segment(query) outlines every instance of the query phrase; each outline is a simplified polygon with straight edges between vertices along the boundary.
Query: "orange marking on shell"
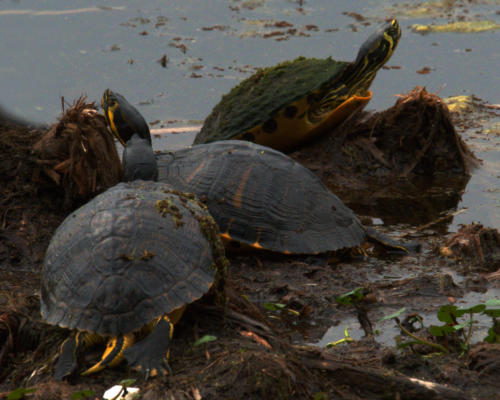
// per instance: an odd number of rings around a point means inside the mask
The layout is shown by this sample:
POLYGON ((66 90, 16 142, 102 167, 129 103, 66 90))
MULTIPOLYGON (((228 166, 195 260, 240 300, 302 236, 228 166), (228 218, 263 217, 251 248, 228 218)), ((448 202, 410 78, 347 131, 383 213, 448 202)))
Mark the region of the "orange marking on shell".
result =
POLYGON ((230 235, 228 234, 230 233, 224 232, 226 233, 221 233, 221 237, 224 239, 230 240, 232 239, 230 235))
POLYGON ((186 183, 190 183, 190 182, 203 168, 206 163, 207 159, 203 160, 201 164, 196 168, 196 170, 191 173, 186 180, 186 183))
POLYGON ((233 205, 238 208, 241 208, 242 204, 242 195, 246 185, 246 181, 247 181, 250 175, 252 169, 254 165, 250 165, 241 178, 241 180, 233 199, 233 205))

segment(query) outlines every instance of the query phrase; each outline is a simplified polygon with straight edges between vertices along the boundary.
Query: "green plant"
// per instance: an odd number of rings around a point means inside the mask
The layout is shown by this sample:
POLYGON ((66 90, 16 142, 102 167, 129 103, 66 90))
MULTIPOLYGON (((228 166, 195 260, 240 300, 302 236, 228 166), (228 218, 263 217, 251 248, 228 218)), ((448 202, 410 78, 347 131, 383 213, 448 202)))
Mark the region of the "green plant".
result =
POLYGON ((342 343, 346 343, 354 341, 354 339, 350 337, 348 332, 348 328, 346 327, 344 331, 344 338, 340 339, 336 341, 327 343, 326 346, 328 348, 334 347, 342 343))
POLYGON ((362 287, 357 287, 351 291, 346 293, 339 296, 335 299, 337 303, 344 305, 355 305, 361 301, 364 298, 365 294, 365 289, 362 287))
POLYGON ((438 319, 445 324, 438 326, 432 326, 428 329, 432 335, 439 337, 446 337, 451 334, 458 333, 462 335, 463 340, 460 344, 463 350, 466 351, 469 349, 474 324, 478 322, 474 318, 475 315, 486 315, 492 317, 492 327, 488 330, 488 334, 484 340, 490 343, 500 342, 500 334, 498 317, 500 317, 500 308, 487 308, 490 307, 500 307, 500 300, 493 299, 481 304, 479 304, 466 308, 461 308, 451 305, 446 305, 441 307, 438 312, 438 319), (459 321, 465 316, 465 321, 459 321))
MULTIPOLYGON (((426 340, 417 336, 411 332, 400 322, 399 317, 405 310, 405 307, 392 314, 381 318, 378 322, 386 320, 394 319, 402 332, 414 340, 397 345, 401 348, 415 344, 424 344, 433 347, 442 352, 446 353, 450 352, 449 343, 449 338, 459 339, 459 344, 463 351, 468 351, 472 335, 474 324, 476 324, 475 316, 486 315, 492 318, 492 326, 488 329, 488 334, 483 340, 489 343, 500 343, 500 322, 496 319, 500 317, 500 300, 493 299, 467 308, 462 308, 452 305, 447 305, 441 306, 437 313, 437 319, 444 323, 441 325, 430 325, 429 332, 432 336, 443 338, 445 343, 444 345, 426 340)), ((422 319, 420 319, 421 328, 423 326, 422 319)))
POLYGON ((342 305, 354 307, 357 313, 357 317, 361 327, 364 331, 366 336, 370 337, 375 335, 372 324, 368 315, 368 304, 373 303, 376 299, 374 293, 368 288, 359 287, 336 298, 336 302, 342 305))
MULTIPOLYGON (((489 343, 500 343, 500 320, 496 319, 500 317, 500 308, 487 309, 482 312, 492 318, 492 326, 489 328, 488 333, 484 340, 489 343)), ((492 299, 485 302, 486 307, 500 307, 500 300, 492 299)))
POLYGON ((463 308, 459 308, 453 305, 445 305, 440 308, 437 313, 437 316, 440 321, 445 323, 442 325, 433 325, 429 327, 429 331, 433 336, 442 337, 446 340, 453 334, 462 334, 463 340, 459 344, 464 351, 468 350, 472 333, 472 329, 475 322, 474 318, 474 314, 482 313, 486 307, 484 304, 479 304, 465 309, 463 308), (459 319, 465 315, 469 315, 469 319, 463 322, 459 323, 459 319), (465 328, 468 328, 468 333, 465 333, 465 328))
POLYGON ((204 336, 197 340, 193 345, 195 347, 199 346, 203 344, 217 340, 217 338, 216 336, 208 335, 204 335, 204 336))
POLYGON ((34 388, 30 388, 28 389, 20 387, 22 388, 17 388, 8 394, 7 399, 8 400, 19 400, 24 398, 26 394, 29 394, 34 392, 37 390, 34 388))
POLYGON ((287 307, 285 304, 264 302, 263 307, 270 311, 276 312, 285 310, 289 313, 295 316, 300 316, 300 312, 297 311, 287 307))
POLYGON ((442 352, 447 353, 450 351, 447 348, 437 343, 434 343, 427 340, 419 337, 414 334, 404 327, 399 318, 407 309, 404 307, 389 315, 383 317, 377 322, 381 322, 387 320, 393 319, 404 334, 412 338, 413 340, 398 344, 398 348, 403 348, 415 344, 424 344, 433 347, 442 352))
POLYGON ((94 391, 86 389, 87 390, 84 390, 78 391, 72 394, 71 399, 74 400, 82 400, 88 398, 94 397, 96 394, 94 391))

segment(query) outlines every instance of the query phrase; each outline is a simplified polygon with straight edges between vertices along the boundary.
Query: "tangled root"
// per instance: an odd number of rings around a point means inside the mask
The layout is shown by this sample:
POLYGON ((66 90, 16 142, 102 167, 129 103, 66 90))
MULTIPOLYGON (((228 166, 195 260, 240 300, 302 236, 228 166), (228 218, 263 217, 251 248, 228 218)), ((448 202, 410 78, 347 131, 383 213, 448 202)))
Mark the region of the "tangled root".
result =
POLYGON ((52 180, 54 184, 64 189, 66 205, 83 202, 119 182, 122 174, 120 160, 117 153, 112 136, 108 131, 104 117, 98 114, 94 103, 85 103, 86 98, 82 96, 67 110, 63 114, 59 121, 51 126, 33 147, 34 152, 38 158, 37 162, 42 168, 44 174, 52 180))

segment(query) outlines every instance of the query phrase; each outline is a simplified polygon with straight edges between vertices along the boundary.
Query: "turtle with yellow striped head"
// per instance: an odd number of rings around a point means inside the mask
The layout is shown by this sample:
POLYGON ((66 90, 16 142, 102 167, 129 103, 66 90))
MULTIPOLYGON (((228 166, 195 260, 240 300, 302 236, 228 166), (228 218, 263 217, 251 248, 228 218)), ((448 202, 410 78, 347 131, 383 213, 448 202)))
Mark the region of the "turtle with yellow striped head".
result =
POLYGON ((335 61, 331 58, 321 59, 300 57, 292 61, 287 61, 272 67, 262 69, 239 84, 223 97, 206 119, 201 130, 195 139, 194 144, 198 144, 230 139, 247 140, 283 151, 289 150, 319 134, 338 125, 354 113, 362 109, 373 96, 369 88, 378 71, 393 54, 401 35, 401 31, 397 20, 393 19, 372 35, 363 43, 354 62, 335 61))

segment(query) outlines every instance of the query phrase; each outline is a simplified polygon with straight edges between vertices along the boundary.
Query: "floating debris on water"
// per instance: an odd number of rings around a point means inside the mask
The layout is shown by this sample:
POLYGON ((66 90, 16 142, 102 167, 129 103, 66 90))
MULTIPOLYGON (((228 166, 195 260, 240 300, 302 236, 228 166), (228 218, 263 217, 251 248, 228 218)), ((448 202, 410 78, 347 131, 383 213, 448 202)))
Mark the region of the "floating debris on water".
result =
POLYGON ((434 32, 438 33, 443 32, 466 33, 475 33, 500 29, 500 24, 493 21, 459 21, 459 22, 437 25, 415 24, 411 26, 412 31, 423 34, 434 32))

